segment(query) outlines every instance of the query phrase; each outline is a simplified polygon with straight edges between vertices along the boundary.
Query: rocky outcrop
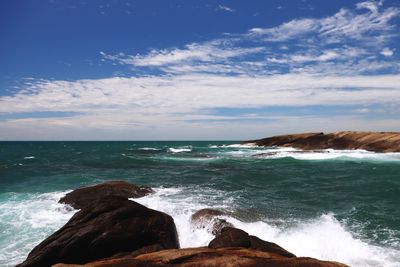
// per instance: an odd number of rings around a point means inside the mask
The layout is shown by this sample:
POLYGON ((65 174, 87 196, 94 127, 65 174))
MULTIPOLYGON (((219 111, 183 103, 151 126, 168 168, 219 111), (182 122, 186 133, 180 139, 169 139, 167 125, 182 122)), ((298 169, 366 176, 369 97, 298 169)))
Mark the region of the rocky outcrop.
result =
POLYGON ((225 220, 222 216, 226 216, 225 212, 213 209, 210 209, 206 208, 208 209, 203 209, 199 210, 192 215, 191 218, 191 222, 193 227, 199 229, 205 229, 210 233, 214 235, 216 235, 225 227, 233 227, 233 225, 225 220))
POLYGON ((60 203, 69 205, 76 209, 81 209, 87 206, 92 205, 96 201, 105 197, 110 196, 117 196, 125 198, 139 198, 154 192, 150 187, 143 186, 139 186, 123 181, 109 181, 104 183, 92 186, 85 187, 77 189, 67 194, 59 200, 60 203))
POLYGON ((346 265, 335 262, 327 261, 322 261, 311 258, 286 258, 276 254, 244 248, 222 248, 214 249, 201 247, 199 248, 175 249, 159 251, 152 253, 144 254, 134 257, 126 257, 115 259, 110 259, 102 260, 82 265, 58 264, 53 267, 75 267, 79 266, 94 267, 128 267, 132 266, 139 267, 161 267, 169 266, 192 267, 282 267, 346 267, 346 265))
POLYGON ((178 248, 179 243, 175 226, 173 219, 168 215, 158 211, 150 209, 135 202, 122 197, 114 196, 107 196, 94 202, 90 207, 84 207, 78 212, 60 229, 42 242, 32 250, 25 261, 20 266, 36 266, 41 267, 50 266, 58 262, 81 264, 108 257, 121 252, 132 252, 142 248, 156 245, 159 249, 178 248))
POLYGON ((211 225, 215 231, 216 236, 207 247, 180 249, 176 228, 172 218, 168 215, 158 211, 150 209, 128 199, 133 193, 125 193, 125 188, 136 188, 124 182, 113 182, 77 190, 72 192, 66 202, 72 203, 81 209, 60 229, 42 242, 31 251, 27 258, 19 267, 43 267, 50 266, 65 267, 80 266, 103 267, 126 267, 130 266, 143 267, 175 266, 190 267, 234 267, 239 266, 248 267, 252 266, 297 267, 346 267, 343 264, 309 258, 297 257, 275 243, 262 240, 239 229, 234 228, 222 218, 226 213, 211 209, 203 209, 193 214, 191 219, 193 223, 199 222, 211 225), (99 196, 95 197, 95 191, 99 192, 99 196), (117 188, 122 188, 122 194, 117 188), (75 195, 76 191, 80 193, 75 195))
POLYGON ((292 147, 306 150, 329 149, 327 148, 338 149, 362 149, 377 152, 400 152, 400 132, 369 132, 347 131, 342 132, 324 133, 320 132, 316 133, 307 133, 277 136, 261 139, 242 142, 245 143, 253 143, 260 146, 271 146, 292 147))
POLYGON ((242 230, 230 227, 225 227, 227 228, 222 229, 221 233, 209 243, 208 248, 218 248, 239 247, 248 248, 260 251, 267 252, 271 252, 279 255, 285 257, 291 258, 296 256, 274 243, 265 241, 255 236, 252 236, 242 230))

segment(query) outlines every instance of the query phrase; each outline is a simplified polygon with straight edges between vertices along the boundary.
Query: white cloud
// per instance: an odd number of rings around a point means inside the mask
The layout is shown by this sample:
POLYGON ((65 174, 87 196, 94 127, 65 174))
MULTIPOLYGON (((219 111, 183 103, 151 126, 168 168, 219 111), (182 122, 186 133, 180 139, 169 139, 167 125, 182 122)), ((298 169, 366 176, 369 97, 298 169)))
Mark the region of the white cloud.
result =
POLYGON ((282 73, 314 73, 320 75, 352 75, 369 74, 375 70, 388 73, 397 73, 400 69, 398 62, 394 59, 388 60, 391 53, 389 48, 381 49, 400 36, 392 19, 400 16, 400 10, 393 7, 384 8, 380 2, 367 1, 357 4, 355 10, 341 9, 334 15, 321 18, 310 18, 296 19, 271 28, 254 28, 243 34, 227 34, 222 38, 199 43, 191 43, 179 48, 155 49, 146 54, 128 55, 120 54, 114 55, 102 54, 104 58, 133 68, 151 72, 155 69, 171 75, 193 73, 251 75, 255 76, 282 73), (375 59, 378 54, 385 55, 387 59, 375 59), (365 60, 370 61, 369 65, 365 64, 365 60), (278 44, 279 50, 273 47, 278 44))
POLYGON ((362 40, 371 43, 379 41, 382 42, 391 36, 390 32, 394 30, 390 22, 394 18, 400 15, 399 9, 395 8, 389 8, 379 11, 379 5, 371 1, 356 4, 358 9, 367 9, 368 12, 359 13, 346 9, 342 9, 334 15, 318 19, 307 18, 301 19, 295 19, 272 28, 254 28, 249 31, 249 35, 255 38, 263 37, 265 41, 270 41, 281 42, 307 35, 316 34, 320 40, 329 43, 338 43, 344 40, 362 40))
POLYGON ((218 5, 218 8, 217 6, 216 10, 220 10, 232 13, 236 11, 235 10, 227 6, 223 5, 218 5))
POLYGON ((381 54, 386 57, 388 57, 393 56, 395 49, 391 50, 390 48, 386 47, 385 48, 381 50, 380 54, 381 54))
POLYGON ((121 53, 113 55, 101 52, 102 58, 132 68, 147 71, 145 77, 112 78, 92 80, 64 81, 30 81, 23 89, 11 96, 0 96, 0 114, 5 118, 11 113, 26 113, 25 117, 19 119, 0 119, 0 139, 24 137, 28 132, 36 139, 65 139, 72 134, 89 139, 157 139, 208 138, 235 139, 248 138, 249 128, 256 138, 267 134, 307 130, 336 130, 340 129, 399 130, 400 121, 396 119, 386 119, 374 121, 366 117, 372 105, 388 107, 397 106, 400 101, 400 63, 390 46, 399 37, 392 19, 400 14, 397 8, 383 8, 381 3, 367 1, 356 6, 356 10, 342 9, 332 16, 317 19, 313 18, 296 19, 271 28, 255 28, 244 34, 226 35, 222 38, 199 43, 192 43, 178 47, 153 50, 146 54, 128 55, 121 53), (354 114, 334 118, 328 114, 329 121, 338 120, 327 125, 327 115, 299 116, 261 116, 252 112, 239 116, 223 116, 213 111, 223 108, 262 108, 274 106, 301 107, 315 105, 352 107, 354 114), (75 112, 75 116, 56 118, 33 118, 28 115, 36 112, 75 112), (163 75, 153 75, 153 69, 162 71, 163 75))
MULTIPOLYGON (((242 116, 221 116, 211 112, 220 108, 255 108, 275 106, 299 107, 313 105, 368 105, 379 104, 394 105, 400 101, 400 75, 362 76, 341 77, 335 76, 320 77, 290 74, 291 75, 272 75, 265 77, 249 77, 245 76, 227 77, 212 75, 188 75, 169 77, 114 78, 95 80, 79 80, 74 82, 58 81, 39 82, 30 88, 13 96, 1 96, 0 101, 0 114, 6 114, 10 112, 19 113, 60 111, 77 112, 76 116, 57 118, 28 118, 0 120, 1 133, 0 138, 16 138, 20 135, 26 138, 61 139, 73 136, 90 139, 137 139, 216 138, 250 138, 244 129, 236 131, 234 125, 240 125, 234 120, 246 118, 242 116)), ((265 131, 258 136, 265 136, 268 126, 275 125, 277 131, 291 131, 293 121, 301 120, 302 124, 296 130, 306 130, 315 129, 317 124, 320 130, 327 129, 326 120, 316 114, 312 118, 303 116, 298 118, 279 116, 251 117, 252 121, 240 122, 241 128, 251 127, 253 133, 265 131), (325 121, 324 129, 319 123, 312 126, 304 121, 325 121), (260 119, 264 120, 261 126, 256 122, 260 119)), ((351 125, 353 118, 350 114, 339 121, 343 125, 351 125)), ((379 123, 389 129, 394 128, 393 120, 387 120, 387 124, 379 123)), ((357 118, 360 125, 362 121, 371 126, 369 119, 357 118)))
POLYGON ((201 44, 197 43, 188 44, 182 49, 175 48, 171 49, 152 50, 151 52, 145 55, 127 56, 123 54, 115 55, 108 55, 103 52, 100 53, 106 58, 111 60, 115 60, 122 64, 127 64, 137 66, 162 66, 174 64, 191 63, 195 61, 206 62, 215 62, 242 56, 261 52, 264 48, 260 47, 247 48, 241 47, 235 47, 230 44, 229 40, 213 40, 215 41, 206 42, 201 44))

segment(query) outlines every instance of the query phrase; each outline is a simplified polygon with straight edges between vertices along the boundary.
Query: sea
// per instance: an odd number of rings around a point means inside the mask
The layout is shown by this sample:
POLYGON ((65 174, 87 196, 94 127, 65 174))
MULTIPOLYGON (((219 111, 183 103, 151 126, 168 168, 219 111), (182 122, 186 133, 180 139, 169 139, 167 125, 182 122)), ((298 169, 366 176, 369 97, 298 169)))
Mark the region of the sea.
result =
POLYGON ((360 150, 334 150, 300 151, 293 148, 262 147, 231 141, 211 141, 91 142, 0 142, 0 266, 13 266, 23 261, 34 247, 66 223, 76 211, 58 203, 60 197, 76 188, 112 180, 124 180, 135 184, 152 186, 156 193, 134 200, 148 207, 165 212, 173 217, 178 231, 181 247, 206 246, 214 237, 205 229, 198 229, 191 224, 190 216, 199 209, 212 208, 226 212, 225 219, 236 227, 262 239, 276 243, 298 256, 305 256, 342 262, 351 266, 370 267, 375 266, 389 267, 400 266, 400 153, 377 153, 360 150))

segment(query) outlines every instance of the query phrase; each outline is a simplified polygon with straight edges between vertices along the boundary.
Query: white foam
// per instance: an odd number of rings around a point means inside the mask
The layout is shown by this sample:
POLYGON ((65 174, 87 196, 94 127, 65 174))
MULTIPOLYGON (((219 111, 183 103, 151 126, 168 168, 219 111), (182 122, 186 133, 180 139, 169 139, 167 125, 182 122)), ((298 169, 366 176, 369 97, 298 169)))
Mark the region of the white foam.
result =
POLYGON ((153 151, 159 151, 162 149, 150 147, 141 147, 143 148, 138 148, 138 150, 153 151))
POLYGON ((259 147, 254 143, 248 143, 244 144, 237 144, 221 145, 210 145, 209 148, 250 148, 259 147))
POLYGON ((0 229, 2 229, 2 240, 0 240, 0 266, 14 266, 23 261, 31 250, 35 246, 66 223, 75 212, 67 209, 65 205, 57 203, 60 197, 67 192, 54 192, 56 193, 35 194, 9 193, 8 200, 0 204, 0 229))
POLYGON ((215 148, 224 148, 219 151, 215 152, 219 155, 224 155, 230 157, 255 157, 269 159, 285 158, 288 157, 300 160, 330 160, 334 159, 347 160, 357 160, 380 161, 400 161, 400 153, 393 152, 387 153, 379 153, 358 149, 360 150, 343 150, 327 149, 311 151, 297 149, 290 147, 260 147, 252 145, 248 146, 249 145, 232 144, 234 145, 212 147, 215 148), (231 148, 230 150, 226 150, 226 148, 231 148))
MULTIPOLYGON (((267 221, 244 222, 232 217, 226 217, 227 221, 239 228, 262 239, 276 243, 299 256, 307 256, 325 260, 335 260, 356 267, 396 267, 400 261, 400 250, 393 248, 376 246, 355 237, 345 225, 337 220, 333 214, 324 214, 311 220, 292 222, 288 224, 282 224, 276 225, 267 221)), ((58 199, 67 192, 57 192, 44 194, 27 194, 9 193, 7 201, 0 204, 0 229, 2 229, 2 240, 0 240, 0 266, 13 266, 23 261, 31 249, 66 223, 76 211, 70 211, 63 205, 57 203, 58 199)), ((190 222, 190 217, 195 211, 205 208, 211 208, 223 210, 232 210, 235 205, 235 198, 229 196, 226 192, 199 187, 190 189, 178 188, 161 188, 155 189, 156 193, 134 200, 148 207, 165 212, 173 217, 178 231, 181 247, 188 247, 206 246, 214 237, 204 229, 195 229, 190 222)))
POLYGON ((184 146, 186 147, 173 148, 173 147, 168 148, 168 151, 172 153, 190 152, 192 151, 192 147, 188 146, 184 146))
POLYGON ((27 156, 25 157, 23 158, 25 159, 35 159, 35 156, 27 156))
MULTIPOLYGON (((262 239, 276 243, 298 256, 305 256, 312 257, 324 260, 333 260, 345 263, 351 266, 358 267, 392 267, 397 266, 400 261, 400 251, 392 248, 385 248, 369 244, 365 241, 359 239, 353 236, 351 232, 331 214, 325 214, 308 221, 301 221, 294 223, 291 227, 285 226, 278 226, 264 221, 250 222, 243 222, 237 219, 230 217, 226 217, 227 221, 231 223, 236 227, 245 230, 250 234, 258 236, 262 239)), ((216 206, 210 203, 207 205, 205 201, 208 196, 201 196, 201 194, 195 193, 188 197, 182 189, 157 189, 155 194, 134 200, 151 208, 165 212, 173 217, 177 228, 180 241, 182 247, 190 247, 205 246, 213 239, 212 235, 208 233, 206 229, 196 229, 191 226, 190 221, 190 216, 196 211, 203 208, 207 208, 228 209, 233 206, 233 198, 227 201, 220 206, 216 206)), ((217 195, 222 193, 217 191, 212 193, 217 195)))
POLYGON ((379 153, 363 150, 341 150, 327 149, 315 151, 311 151, 297 150, 294 149, 290 150, 279 148, 280 149, 271 150, 267 151, 265 155, 261 155, 262 157, 271 158, 277 158, 290 157, 301 160, 328 160, 332 159, 351 160, 372 160, 381 161, 379 160, 388 161, 400 161, 400 153, 379 153))

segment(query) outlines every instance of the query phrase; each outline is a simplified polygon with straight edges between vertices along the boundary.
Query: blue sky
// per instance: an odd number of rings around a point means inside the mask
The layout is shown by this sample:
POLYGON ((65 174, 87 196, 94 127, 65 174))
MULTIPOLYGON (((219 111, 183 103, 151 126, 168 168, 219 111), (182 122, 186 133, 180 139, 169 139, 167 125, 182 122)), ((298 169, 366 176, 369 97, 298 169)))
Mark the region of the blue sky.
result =
POLYGON ((400 1, 344 1, 339 0, 315 1, 306 0, 292 1, 168 1, 164 0, 130 1, 63 1, 59 0, 39 1, 0 1, 0 140, 157 140, 248 139, 277 134, 310 131, 361 130, 400 131, 400 1))

